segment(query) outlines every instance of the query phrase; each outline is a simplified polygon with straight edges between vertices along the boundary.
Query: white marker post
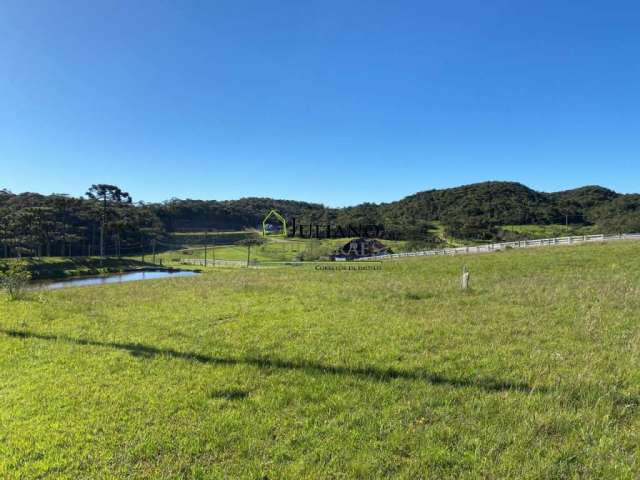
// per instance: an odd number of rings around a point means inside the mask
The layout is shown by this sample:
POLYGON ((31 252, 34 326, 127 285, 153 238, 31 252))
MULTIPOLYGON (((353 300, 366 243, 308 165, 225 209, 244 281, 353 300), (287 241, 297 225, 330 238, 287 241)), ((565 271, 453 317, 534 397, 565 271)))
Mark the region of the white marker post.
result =
POLYGON ((466 265, 463 267, 463 271, 461 281, 461 290, 465 290, 469 289, 470 285, 470 274, 466 265))

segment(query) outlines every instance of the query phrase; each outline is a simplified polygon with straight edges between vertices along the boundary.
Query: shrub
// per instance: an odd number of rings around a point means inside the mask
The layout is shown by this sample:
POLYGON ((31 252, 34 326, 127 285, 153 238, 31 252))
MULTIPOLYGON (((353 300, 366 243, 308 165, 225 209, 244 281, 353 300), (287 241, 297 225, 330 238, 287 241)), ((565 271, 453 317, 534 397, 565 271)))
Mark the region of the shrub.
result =
POLYGON ((31 279, 31 274, 26 263, 26 262, 20 260, 10 263, 5 271, 0 273, 0 287, 8 292, 9 297, 13 300, 17 299, 21 297, 26 287, 31 279))

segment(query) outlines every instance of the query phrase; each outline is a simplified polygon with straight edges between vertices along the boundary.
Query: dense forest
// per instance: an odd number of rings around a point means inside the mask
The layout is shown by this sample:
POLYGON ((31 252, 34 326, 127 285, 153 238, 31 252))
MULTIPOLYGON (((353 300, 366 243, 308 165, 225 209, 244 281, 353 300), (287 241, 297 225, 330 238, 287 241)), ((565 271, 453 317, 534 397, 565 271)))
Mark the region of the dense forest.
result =
POLYGON ((99 255, 102 247, 104 255, 126 255, 155 248, 156 243, 166 241, 167 234, 178 231, 219 231, 258 228, 263 217, 272 208, 289 218, 294 217, 298 223, 327 223, 343 225, 382 224, 388 232, 397 238, 426 243, 436 241, 429 233, 434 221, 442 226, 446 235, 457 238, 489 241, 508 237, 509 232, 500 227, 508 225, 595 225, 599 231, 614 233, 640 231, 640 194, 623 195, 599 186, 590 186, 554 193, 537 192, 519 183, 507 182, 485 182, 460 187, 420 192, 395 202, 379 204, 367 203, 347 208, 330 208, 320 204, 265 198, 243 198, 239 200, 215 201, 173 199, 162 203, 148 204, 137 202, 126 192, 113 185, 91 185, 84 197, 76 198, 62 194, 15 193, 0 189, 0 256, 40 255, 99 255))
POLYGON ((62 194, 43 195, 35 193, 14 194, 6 190, 0 190, 0 253, 3 257, 12 256, 88 256, 101 254, 117 256, 126 255, 154 247, 153 243, 164 236, 166 229, 152 209, 142 203, 134 204, 129 194, 115 186, 107 185, 92 185, 84 198, 75 198, 62 194))

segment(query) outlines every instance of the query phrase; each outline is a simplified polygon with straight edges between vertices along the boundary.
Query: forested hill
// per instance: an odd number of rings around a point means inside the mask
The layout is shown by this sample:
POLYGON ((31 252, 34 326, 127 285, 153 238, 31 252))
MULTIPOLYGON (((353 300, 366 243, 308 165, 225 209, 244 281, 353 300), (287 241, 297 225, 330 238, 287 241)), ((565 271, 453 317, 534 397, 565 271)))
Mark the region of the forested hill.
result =
POLYGON ((347 208, 329 208, 319 204, 263 198, 246 198, 230 201, 174 200, 152 207, 168 229, 201 228, 235 229, 258 226, 265 213, 274 208, 287 217, 295 217, 302 222, 333 222, 341 224, 378 223, 405 233, 420 231, 428 222, 439 221, 454 236, 472 238, 493 236, 497 227, 508 225, 535 225, 556 224, 588 225, 601 224, 611 230, 640 230, 640 197, 636 195, 622 195, 604 187, 592 186, 552 193, 538 192, 516 182, 484 182, 454 188, 424 191, 390 203, 377 204, 367 203, 347 208))
POLYGON ((107 185, 106 196, 75 198, 60 194, 44 195, 33 193, 14 194, 6 190, 0 190, 0 245, 29 250, 47 248, 62 251, 67 247, 95 251, 96 239, 103 223, 108 241, 118 249, 135 248, 136 243, 144 243, 173 231, 234 230, 259 227, 261 220, 270 209, 275 209, 288 218, 295 217, 298 223, 383 224, 386 230, 393 230, 406 239, 429 239, 428 232, 436 222, 443 227, 445 235, 457 238, 487 240, 505 237, 506 225, 547 225, 552 224, 591 225, 602 231, 611 232, 640 231, 640 194, 623 195, 598 185, 552 193, 538 192, 518 183, 493 181, 452 188, 423 191, 394 202, 379 204, 367 203, 347 208, 331 208, 318 204, 296 201, 252 197, 225 201, 187 200, 174 199, 161 203, 151 204, 135 203, 135 193, 130 196, 116 187, 107 185))
POLYGON ((635 195, 622 195, 600 186, 587 186, 576 189, 552 193, 538 192, 518 183, 510 182, 485 182, 453 188, 420 192, 397 202, 379 206, 389 219, 400 217, 400 222, 437 220, 444 224, 452 235, 466 238, 495 236, 498 227, 508 225, 539 225, 558 224, 587 225, 602 224, 611 229, 638 229, 637 216, 640 211, 639 197, 635 195))

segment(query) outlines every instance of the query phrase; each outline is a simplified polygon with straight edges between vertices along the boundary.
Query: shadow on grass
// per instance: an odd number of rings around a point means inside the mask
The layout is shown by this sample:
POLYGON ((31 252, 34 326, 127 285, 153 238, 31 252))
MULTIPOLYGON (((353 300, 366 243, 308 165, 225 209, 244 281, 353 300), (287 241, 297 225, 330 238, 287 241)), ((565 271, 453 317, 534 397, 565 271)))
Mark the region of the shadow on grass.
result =
POLYGON ((492 392, 509 391, 516 391, 529 393, 533 391, 543 393, 547 391, 544 387, 536 386, 535 390, 531 385, 525 383, 505 381, 491 378, 479 378, 473 379, 453 378, 419 369, 415 370, 402 370, 394 368, 382 368, 370 366, 364 367, 354 367, 327 365, 311 361, 293 361, 263 357, 254 357, 248 356, 236 358, 211 356, 192 352, 182 352, 171 349, 159 348, 142 344, 111 342, 106 342, 62 336, 49 335, 26 331, 0 329, 0 333, 16 338, 56 341, 88 346, 93 346, 123 350, 136 357, 150 358, 160 356, 213 365, 248 365, 266 369, 277 369, 298 370, 311 374, 339 375, 366 378, 377 381, 389 381, 395 379, 402 379, 427 382, 431 384, 458 387, 468 387, 477 388, 492 392))

